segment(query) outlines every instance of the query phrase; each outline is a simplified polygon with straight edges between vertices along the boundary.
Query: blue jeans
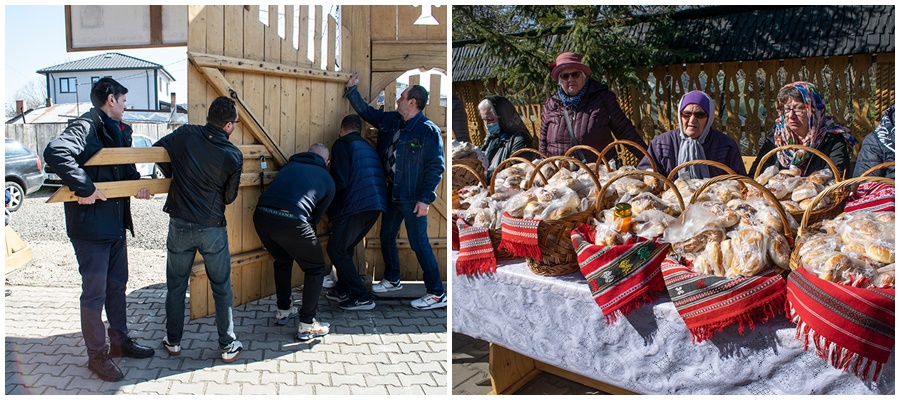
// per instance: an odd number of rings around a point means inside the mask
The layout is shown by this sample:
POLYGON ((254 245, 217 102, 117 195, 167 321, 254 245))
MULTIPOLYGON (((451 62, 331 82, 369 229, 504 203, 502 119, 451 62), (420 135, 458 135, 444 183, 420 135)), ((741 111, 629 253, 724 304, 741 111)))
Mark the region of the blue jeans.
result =
POLYGON ((395 282, 400 280, 400 271, 397 240, 401 222, 405 223, 409 241, 412 248, 423 271, 423 278, 425 283, 426 291, 431 294, 442 295, 444 291, 436 259, 427 235, 427 216, 417 217, 414 212, 416 203, 399 203, 390 201, 382 219, 382 225, 380 233, 381 247, 382 254, 386 267, 384 274, 384 279, 395 282))
POLYGON ((167 281, 166 312, 166 325, 168 341, 172 343, 180 343, 183 333, 185 313, 185 296, 195 255, 198 250, 203 258, 207 275, 212 291, 216 311, 215 316, 218 332, 220 349, 224 349, 236 339, 234 332, 232 311, 233 305, 232 287, 230 282, 231 264, 226 227, 210 227, 194 223, 175 217, 170 217, 167 245, 168 254, 166 275, 167 281))
POLYGON ((105 306, 109 324, 108 335, 111 343, 120 343, 125 340, 128 330, 126 324, 126 297, 125 293, 128 275, 126 240, 122 239, 90 240, 71 239, 82 278, 82 292, 80 299, 81 327, 88 355, 92 359, 103 353, 108 353, 107 334, 101 313, 105 306))

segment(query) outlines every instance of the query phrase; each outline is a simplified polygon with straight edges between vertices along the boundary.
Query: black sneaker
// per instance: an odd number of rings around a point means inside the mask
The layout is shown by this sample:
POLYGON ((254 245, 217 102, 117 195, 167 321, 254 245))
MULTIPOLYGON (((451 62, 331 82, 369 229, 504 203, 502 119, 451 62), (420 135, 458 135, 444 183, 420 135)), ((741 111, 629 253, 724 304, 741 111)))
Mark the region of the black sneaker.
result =
POLYGON ((110 345, 109 353, 110 357, 126 357, 140 359, 152 357, 155 353, 154 349, 150 347, 141 345, 134 339, 126 337, 122 343, 117 345, 112 343, 110 345))
POLYGON ((336 289, 332 289, 325 292, 325 296, 327 299, 335 301, 339 303, 349 300, 349 294, 345 293, 339 293, 336 289))
POLYGON ((124 375, 117 365, 112 361, 108 354, 103 353, 88 361, 88 369, 97 374, 102 380, 110 382, 116 382, 124 379, 124 375))
POLYGON ((356 298, 354 299, 349 299, 338 303, 339 307, 344 310, 372 310, 375 306, 375 302, 370 298, 365 299, 361 298, 356 298))

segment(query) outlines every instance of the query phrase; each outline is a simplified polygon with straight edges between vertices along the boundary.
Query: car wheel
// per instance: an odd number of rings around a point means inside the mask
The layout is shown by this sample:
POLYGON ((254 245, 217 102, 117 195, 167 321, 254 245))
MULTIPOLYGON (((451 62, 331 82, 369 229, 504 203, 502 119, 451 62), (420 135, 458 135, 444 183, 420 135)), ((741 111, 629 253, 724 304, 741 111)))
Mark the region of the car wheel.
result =
POLYGON ((7 190, 9 190, 11 197, 10 203, 7 209, 12 212, 17 211, 21 206, 25 196, 25 192, 20 184, 16 182, 12 181, 6 181, 5 186, 7 190))
POLYGON ((163 179, 166 177, 165 176, 161 170, 158 167, 154 166, 153 170, 152 175, 151 175, 153 179, 163 179))

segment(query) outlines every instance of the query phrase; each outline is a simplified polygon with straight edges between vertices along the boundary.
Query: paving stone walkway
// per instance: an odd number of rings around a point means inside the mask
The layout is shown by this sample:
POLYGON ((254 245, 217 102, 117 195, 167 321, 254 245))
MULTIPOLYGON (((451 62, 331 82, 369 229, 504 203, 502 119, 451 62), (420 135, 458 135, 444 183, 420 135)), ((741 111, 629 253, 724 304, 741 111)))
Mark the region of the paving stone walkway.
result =
MULTIPOLYGON (((295 343, 296 320, 283 327, 272 324, 276 301, 273 296, 239 306, 234 309, 235 332, 245 349, 234 363, 226 364, 220 361, 214 316, 186 322, 181 356, 169 356, 159 346, 165 334, 165 289, 140 289, 127 294, 128 325, 132 336, 141 343, 157 349, 156 356, 146 359, 114 359, 125 374, 125 380, 112 383, 103 381, 86 368, 87 356, 80 330, 79 305, 80 289, 72 289, 6 286, 12 293, 5 298, 5 394, 180 394, 229 395, 268 394, 395 395, 399 394, 448 395, 448 330, 446 309, 417 310, 410 307, 408 299, 378 299, 376 308, 370 311, 343 311, 332 301, 321 298, 317 319, 331 323, 331 334, 307 343, 295 343)), ((294 300, 301 297, 295 288, 294 300)))

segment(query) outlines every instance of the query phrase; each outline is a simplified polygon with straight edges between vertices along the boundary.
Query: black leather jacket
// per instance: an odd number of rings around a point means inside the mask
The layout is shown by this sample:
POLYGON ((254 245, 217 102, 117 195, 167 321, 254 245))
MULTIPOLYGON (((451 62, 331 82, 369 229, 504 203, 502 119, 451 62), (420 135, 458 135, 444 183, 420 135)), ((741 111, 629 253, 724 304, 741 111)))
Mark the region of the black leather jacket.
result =
POLYGON ((172 216, 206 226, 225 226, 226 222, 224 214, 225 206, 235 200, 239 188, 243 157, 241 151, 228 140, 228 136, 224 130, 211 124, 203 126, 195 125, 184 125, 158 141, 153 145, 165 148, 172 162, 158 164, 165 175, 172 178, 169 194, 163 210, 172 216))

